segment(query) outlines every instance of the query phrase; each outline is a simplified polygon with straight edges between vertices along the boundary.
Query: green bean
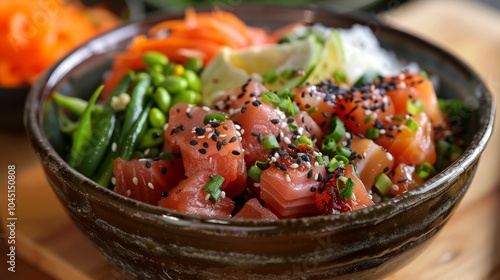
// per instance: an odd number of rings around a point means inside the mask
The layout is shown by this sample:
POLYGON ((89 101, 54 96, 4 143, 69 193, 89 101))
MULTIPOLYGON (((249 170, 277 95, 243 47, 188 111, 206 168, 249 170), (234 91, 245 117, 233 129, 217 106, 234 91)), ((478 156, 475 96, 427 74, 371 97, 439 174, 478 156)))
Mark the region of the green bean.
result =
POLYGON ((143 149, 155 147, 163 143, 164 139, 163 137, 164 131, 160 128, 151 128, 146 131, 139 144, 139 149, 143 149))
POLYGON ((157 107, 165 113, 169 112, 172 101, 172 99, 170 95, 167 91, 167 90, 162 87, 157 87, 154 93, 153 97, 155 101, 157 107))
POLYGON ((145 63, 149 66, 160 65, 167 65, 169 62, 169 60, 167 56, 162 53, 154 51, 149 51, 145 52, 142 58, 145 63))
MULTIPOLYGON (((56 92, 55 92, 52 97, 57 104, 65 109, 71 113, 77 115, 77 116, 81 116, 85 110, 85 109, 88 105, 87 101, 76 97, 66 96, 60 93, 56 92)), ((92 110, 97 112, 102 110, 102 107, 98 105, 95 105, 92 110)))
POLYGON ((170 76, 166 77, 165 82, 164 80, 163 86, 170 94, 174 94, 180 92, 188 87, 188 83, 187 82, 184 78, 176 76, 170 76))
POLYGON ((86 108, 85 109, 79 122, 79 124, 72 136, 73 143, 70 154, 69 163, 72 167, 78 167, 88 152, 91 137, 92 133, 92 121, 91 116, 93 107, 102 91, 103 87, 104 86, 100 86, 94 93, 90 99, 86 108))
POLYGON ((196 72, 194 73, 199 73, 203 66, 203 61, 199 58, 192 57, 194 58, 189 58, 184 64, 184 68, 196 72))
POLYGON ((195 91, 200 92, 201 88, 201 82, 198 76, 194 71, 187 69, 184 71, 183 78, 187 81, 188 85, 187 88, 191 89, 195 91))
POLYGON ((90 141, 93 148, 84 158, 81 165, 77 170, 84 175, 88 177, 92 176, 96 170, 98 166, 110 144, 116 122, 116 117, 114 111, 106 111, 97 118, 95 125, 92 132, 92 137, 90 141))
POLYGON ((126 134, 124 138, 120 137, 120 142, 116 144, 118 148, 107 155, 101 165, 97 174, 94 178, 94 181, 103 186, 108 186, 113 175, 114 161, 117 156, 127 161, 131 159, 133 153, 136 149, 139 142, 147 127, 148 116, 151 109, 151 103, 149 103, 140 114, 130 130, 130 132, 126 134))
POLYGON ((184 90, 173 97, 173 104, 183 103, 198 104, 201 100, 201 94, 192 90, 186 89, 188 90, 184 90))
POLYGON ((137 81, 131 93, 131 99, 126 110, 125 119, 122 130, 122 139, 129 133, 132 126, 136 121, 139 117, 142 111, 147 94, 149 86, 150 86, 151 78, 147 73, 139 73, 137 76, 137 81))
POLYGON ((57 111, 57 119, 60 130, 64 133, 68 135, 72 135, 72 134, 76 129, 78 126, 78 122, 72 121, 60 107, 57 111))
POLYGON ((119 154, 121 158, 128 161, 130 159, 133 152, 137 147, 139 143, 147 128, 148 118, 152 105, 151 101, 144 109, 130 131, 130 133, 126 135, 125 141, 121 145, 119 154))

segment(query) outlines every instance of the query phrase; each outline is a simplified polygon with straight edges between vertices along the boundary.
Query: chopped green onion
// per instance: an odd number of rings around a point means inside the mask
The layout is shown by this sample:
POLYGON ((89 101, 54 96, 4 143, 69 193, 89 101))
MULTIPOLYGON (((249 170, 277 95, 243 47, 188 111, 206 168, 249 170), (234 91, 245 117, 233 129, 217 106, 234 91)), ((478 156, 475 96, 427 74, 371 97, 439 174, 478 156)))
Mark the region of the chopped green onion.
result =
POLYGON ((408 113, 413 114, 411 115, 416 115, 420 113, 424 110, 424 104, 422 100, 421 99, 417 99, 413 100, 412 99, 408 99, 407 102, 407 109, 408 113))
POLYGON ((443 156, 447 155, 451 148, 451 144, 444 140, 439 140, 436 145, 436 148, 438 155, 442 155, 443 156))
POLYGON ((250 167, 248 171, 248 176, 253 179, 257 182, 260 182, 260 177, 262 173, 262 171, 270 167, 270 159, 268 159, 264 162, 258 161, 255 162, 253 166, 250 167))
POLYGON ((264 73, 263 76, 263 82, 267 84, 273 84, 276 82, 277 82, 280 77, 280 73, 278 70, 274 69, 270 69, 264 73))
POLYGON ((328 135, 331 135, 335 141, 335 142, 339 142, 345 136, 346 132, 345 126, 342 120, 337 116, 333 116, 328 125, 328 131, 332 132, 328 135))
POLYGON ((330 172, 330 173, 334 171, 341 166, 340 162, 335 158, 332 158, 329 162, 327 166, 326 167, 328 172, 330 172))
POLYGON ((343 72, 339 70, 335 70, 333 74, 333 76, 335 80, 338 84, 347 83, 347 78, 344 72, 343 72))
POLYGON ((207 114, 204 118, 204 124, 206 125, 210 122, 215 120, 217 122, 222 122, 229 119, 225 114, 221 113, 210 113, 212 114, 207 114))
POLYGON ((313 107, 308 110, 307 111, 308 114, 311 115, 317 111, 318 111, 318 107, 316 106, 313 107))
POLYGON ((275 136, 271 134, 264 136, 264 138, 262 142, 262 147, 263 145, 264 150, 278 150, 279 148, 279 144, 275 136))
POLYGON ((290 69, 284 69, 281 73, 281 78, 283 78, 285 80, 291 80, 294 76, 293 71, 290 69))
POLYGON ((159 155, 160 158, 165 160, 174 159, 175 157, 175 153, 173 152, 161 152, 159 155))
POLYGON ((289 123, 288 126, 290 130, 292 133, 296 133, 297 132, 299 127, 298 126, 295 122, 291 122, 293 123, 289 123))
POLYGON ((371 139, 378 139, 380 137, 380 133, 379 129, 375 128, 367 128, 365 134, 366 138, 371 139))
POLYGON ((295 93, 294 93, 288 88, 283 88, 278 91, 277 90, 277 95, 281 98, 285 98, 290 97, 288 98, 294 99, 295 97, 295 93))
POLYGON ((215 204, 218 200, 221 194, 221 192, 220 188, 225 179, 225 178, 219 175, 215 174, 211 178, 204 188, 204 191, 208 192, 210 195, 209 199, 215 204))
POLYGON ((387 194, 392 187, 393 184, 391 180, 386 174, 382 173, 378 175, 375 180, 375 186, 378 190, 381 195, 383 196, 387 194))
POLYGON ((335 151, 336 143, 335 139, 330 135, 326 135, 328 136, 325 136, 322 143, 321 152, 324 154, 331 155, 335 151))
POLYGON ((429 74, 425 71, 423 70, 421 71, 420 72, 420 76, 421 74, 424 78, 429 79, 430 78, 429 74))
POLYGON ((347 200, 351 199, 353 193, 354 187, 354 181, 350 178, 343 176, 339 176, 341 177, 338 177, 336 182, 338 191, 339 193, 339 197, 342 199, 347 199, 347 200), (344 188, 340 189, 340 183, 343 182, 344 184, 344 188))
POLYGON ((459 157, 461 156, 463 152, 462 148, 455 144, 451 144, 450 149, 450 159, 451 161, 455 161, 459 157))
POLYGON ((372 119, 372 115, 370 115, 366 117, 363 122, 365 123, 363 124, 366 124, 370 122, 373 118, 372 119))
POLYGON ((250 167, 248 171, 248 177, 252 178, 253 179, 257 182, 260 182, 260 177, 262 173, 262 170, 260 168, 255 165, 254 165, 250 167))
POLYGON ((433 176, 438 173, 437 172, 433 166, 429 163, 428 162, 424 162, 422 165, 418 166, 416 172, 417 174, 420 178, 425 179, 429 177, 433 176))
POLYGON ((354 83, 354 87, 358 87, 363 85, 366 84, 372 83, 374 79, 380 76, 378 72, 373 70, 369 70, 366 72, 354 83))
POLYGON ((411 132, 415 132, 418 128, 419 126, 418 122, 416 122, 413 118, 409 118, 405 123, 405 126, 407 126, 411 132))
POLYGON ((403 117, 399 116, 394 116, 391 118, 395 121, 403 122, 401 121, 403 121, 403 117))
POLYGON ((298 114, 300 110, 299 109, 296 103, 291 100, 290 96, 286 96, 288 97, 282 98, 282 102, 278 105, 278 108, 283 111, 286 115, 292 116, 292 117, 298 114))
POLYGON ((277 106, 278 105, 281 103, 281 99, 279 97, 276 93, 272 92, 268 91, 270 92, 265 92, 261 94, 261 97, 264 102, 277 106))
POLYGON ((336 154, 342 156, 349 158, 351 154, 352 153, 350 149, 342 145, 337 145, 336 148, 336 154))
POLYGON ((324 165, 325 163, 323 157, 318 155, 317 157, 316 155, 316 162, 320 165, 324 165))
POLYGON ((348 164, 349 162, 348 158, 344 156, 340 155, 335 155, 334 158, 335 159, 338 161, 341 166, 344 166, 348 164))
POLYGON ((302 135, 296 139, 295 142, 296 145, 302 144, 306 144, 311 147, 313 146, 313 143, 311 139, 304 135, 302 135))

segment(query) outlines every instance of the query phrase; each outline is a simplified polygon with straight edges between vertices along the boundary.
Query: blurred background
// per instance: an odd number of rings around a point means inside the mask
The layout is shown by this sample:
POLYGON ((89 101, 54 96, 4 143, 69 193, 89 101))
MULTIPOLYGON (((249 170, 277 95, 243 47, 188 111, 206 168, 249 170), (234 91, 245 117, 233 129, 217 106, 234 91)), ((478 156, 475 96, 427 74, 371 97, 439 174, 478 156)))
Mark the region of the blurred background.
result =
MULTIPOLYGON (((9 273, 4 263, 6 241, 0 238, 0 279, 132 279, 120 270, 109 265, 95 250, 70 221, 46 183, 35 186, 23 185, 31 174, 42 177, 40 166, 33 163, 37 161, 23 132, 22 123, 22 110, 25 96, 30 86, 30 81, 36 80, 36 74, 13 86, 2 86, 1 81, 8 74, 2 74, 8 61, 35 61, 41 55, 29 57, 11 54, 5 48, 8 38, 1 39, 5 34, 7 25, 1 23, 16 14, 6 8, 16 5, 35 9, 41 3, 65 2, 60 0, 0 0, 0 154, 3 171, 6 164, 14 163, 27 171, 20 174, 18 183, 20 223, 17 232, 18 248, 17 273, 9 273), (47 235, 37 234, 36 227, 43 227, 45 223, 58 223, 58 231, 47 235), (11 149, 14 145, 22 150, 11 149)), ((473 68, 485 82, 496 98, 500 101, 500 0, 382 0, 317 0, 313 1, 297 0, 131 0, 80 0, 85 7, 97 6, 112 13, 119 21, 114 26, 130 20, 138 20, 160 10, 182 11, 188 6, 204 5, 229 11, 242 4, 304 5, 308 7, 326 8, 345 13, 354 13, 379 19, 384 23, 414 34, 434 43, 455 55, 473 68)), ((407 267, 386 279, 500 279, 500 267, 499 220, 500 202, 498 165, 500 134, 500 121, 496 121, 494 133, 480 163, 475 179, 460 208, 427 250, 407 267)), ((4 187, 0 187, 0 207, 4 205, 4 187)), ((70 28, 68 32, 77 34, 82 39, 81 35, 70 28)), ((41 73, 43 67, 37 65, 36 69, 41 73)), ((68 46, 68 51, 79 44, 68 46)), ((48 43, 42 38, 40 44, 48 43)), ((103 20, 98 16, 95 20, 103 20)))

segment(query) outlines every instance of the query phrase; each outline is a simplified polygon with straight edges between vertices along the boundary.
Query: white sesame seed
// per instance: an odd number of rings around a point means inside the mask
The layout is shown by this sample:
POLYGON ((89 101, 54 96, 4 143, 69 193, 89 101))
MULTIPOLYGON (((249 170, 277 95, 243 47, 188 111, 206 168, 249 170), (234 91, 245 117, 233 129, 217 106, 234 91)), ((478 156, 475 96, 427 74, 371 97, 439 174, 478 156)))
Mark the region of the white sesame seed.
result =
POLYGON ((242 128, 240 131, 241 136, 243 133, 244 135, 245 130, 242 128))
POLYGON ((202 109, 206 111, 210 111, 210 108, 207 106, 202 106, 202 109))
POLYGON ((154 190, 154 185, 150 182, 148 182, 148 187, 153 190, 154 190))
POLYGON ((367 115, 369 115, 373 112, 370 110, 365 110, 364 114, 367 115))
POLYGON ((233 101, 237 99, 237 96, 233 96, 235 95, 231 96, 230 97, 230 101, 233 101))
POLYGON ((210 196, 210 194, 208 194, 205 196, 205 200, 209 200, 210 196))
POLYGON ((386 154, 388 159, 388 160, 392 161, 394 158, 392 154, 387 152, 386 154))
POLYGON ((197 136, 198 139, 202 139, 206 137, 203 135, 200 136, 197 136))
POLYGON ((163 131, 166 131, 168 129, 169 123, 167 122, 163 127, 163 131))
POLYGON ((385 134, 386 132, 386 130, 385 129, 381 129, 379 130, 380 134, 385 134))
POLYGON ((404 73, 400 73, 398 77, 399 80, 404 80, 405 78, 405 74, 404 73))
POLYGON ((273 157, 278 158, 279 158, 279 155, 276 151, 273 155, 273 157))
POLYGON ((314 177, 314 180, 317 181, 318 179, 319 174, 318 176, 318 174, 320 173, 316 173, 314 177))
POLYGON ((235 133, 236 135, 236 136, 240 137, 241 135, 241 134, 237 129, 235 133))
POLYGON ((282 127, 280 128, 286 128, 287 127, 287 123, 285 122, 281 122, 280 126, 282 127))
MULTIPOLYGON (((209 127, 204 130, 207 132, 212 132, 213 130, 213 129, 209 127)), ((210 137, 209 135, 208 137, 210 137)))
POLYGON ((214 133, 212 132, 210 132, 207 136, 207 138, 211 138, 212 137, 214 133))
POLYGON ((287 182, 291 182, 291 178, 290 177, 287 173, 286 176, 286 180, 287 182))
POLYGON ((150 148, 148 148, 144 151, 144 155, 146 156, 149 155, 150 151, 150 148))
POLYGON ((373 119, 377 119, 378 118, 378 114, 375 112, 373 113, 371 114, 373 115, 371 115, 373 119))
POLYGON ((133 177, 132 181, 134 185, 136 185, 137 187, 138 183, 138 178, 137 177, 133 177))
POLYGON ((302 135, 304 130, 304 128, 303 127, 299 127, 297 131, 299 135, 302 135))
POLYGON ((314 166, 319 166, 320 164, 316 161, 314 164, 314 166))
POLYGON ((116 151, 117 147, 117 143, 115 142, 113 142, 111 146, 111 151, 114 152, 116 151))
POLYGON ((283 139, 286 144, 291 144, 291 141, 289 137, 284 137, 283 139))
POLYGON ((212 165, 213 159, 212 157, 209 157, 209 164, 212 165))
POLYGON ((299 165, 296 163, 294 163, 289 166, 294 169, 298 168, 299 165))
POLYGON ((271 161, 274 162, 278 161, 277 160, 274 156, 272 158, 271 156, 271 161))
POLYGON ((111 178, 111 183, 114 185, 116 185, 116 178, 114 177, 111 178))
POLYGON ((312 168, 312 166, 310 162, 308 161, 305 163, 307 168, 312 168))
POLYGON ((260 187, 260 183, 256 182, 252 185, 255 185, 253 186, 257 188, 260 187))
POLYGON ((226 194, 225 191, 221 191, 220 196, 220 198, 225 198, 226 194))
POLYGON ((146 158, 142 158, 138 159, 139 162, 143 162, 149 160, 146 158))
POLYGON ((241 128, 241 126, 237 124, 234 125, 237 130, 240 130, 241 128))
POLYGON ((221 134, 218 136, 223 138, 227 136, 226 134, 221 134))
POLYGON ((399 190, 399 186, 395 184, 392 185, 392 190, 397 191, 399 190))
POLYGON ((129 196, 131 195, 131 191, 129 188, 126 193, 128 197, 129 196))

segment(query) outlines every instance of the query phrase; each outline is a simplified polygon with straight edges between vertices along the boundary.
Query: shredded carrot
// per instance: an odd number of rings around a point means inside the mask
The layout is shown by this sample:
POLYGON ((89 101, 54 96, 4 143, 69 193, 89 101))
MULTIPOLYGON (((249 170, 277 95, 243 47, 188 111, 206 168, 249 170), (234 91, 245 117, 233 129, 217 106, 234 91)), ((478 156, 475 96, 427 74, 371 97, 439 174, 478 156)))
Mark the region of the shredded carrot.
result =
POLYGON ((41 72, 78 45, 99 33, 114 27, 119 23, 119 19, 106 10, 98 7, 90 9, 85 7, 77 1, 72 1, 65 5, 65 1, 55 0, 34 1, 29 0, 18 0, 14 1, 0 1, 0 87, 8 87, 6 88, 29 86, 35 81, 41 72))
POLYGON ((269 43, 267 32, 262 29, 249 27, 232 13, 217 10, 209 13, 196 13, 194 9, 186 9, 185 18, 181 20, 177 19, 164 21, 150 28, 148 36, 142 35, 135 37, 126 51, 118 56, 113 65, 111 73, 106 80, 103 97, 112 90, 126 72, 130 69, 141 69, 144 65, 141 60, 141 55, 147 51, 156 51, 161 52, 168 56, 171 61, 182 63, 190 57, 198 57, 202 59, 205 65, 225 47, 233 49, 239 49, 255 45, 261 45, 269 43))

